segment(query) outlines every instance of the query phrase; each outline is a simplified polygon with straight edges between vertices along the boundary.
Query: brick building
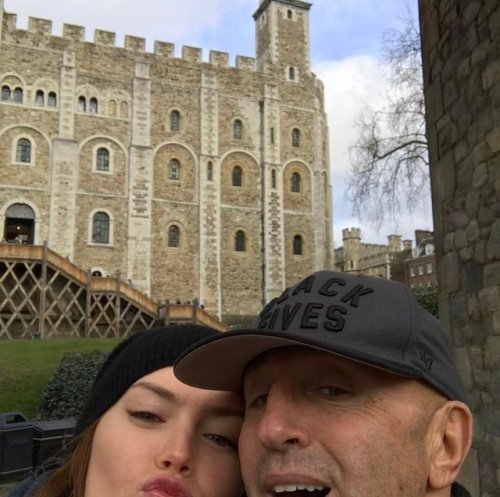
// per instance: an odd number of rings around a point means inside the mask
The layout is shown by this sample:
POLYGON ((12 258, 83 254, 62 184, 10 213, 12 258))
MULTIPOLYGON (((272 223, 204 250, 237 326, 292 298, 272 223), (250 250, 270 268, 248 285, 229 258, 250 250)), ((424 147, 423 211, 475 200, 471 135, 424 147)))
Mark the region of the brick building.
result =
POLYGON ((175 57, 172 43, 156 41, 154 53, 145 52, 145 39, 126 35, 124 47, 115 47, 115 34, 96 29, 93 42, 84 41, 84 27, 64 24, 62 36, 53 36, 51 21, 30 17, 27 31, 16 28, 16 14, 6 13, 0 0, 0 229, 5 237, 39 245, 46 240, 51 248, 81 267, 105 275, 118 273, 154 299, 199 300, 207 310, 230 322, 256 313, 264 302, 309 272, 331 266, 333 257, 327 126, 322 84, 311 71, 309 47, 309 3, 298 0, 261 0, 254 16, 256 31, 256 58, 237 56, 235 67, 230 67, 228 53, 210 51, 209 62, 204 62, 201 49, 183 46, 181 57, 175 57))
POLYGON ((436 286, 437 283, 433 233, 425 230, 415 230, 415 246, 412 240, 402 240, 400 235, 389 235, 387 245, 379 244, 363 243, 360 228, 347 228, 342 230, 343 246, 335 249, 335 266, 337 270, 345 272, 353 272, 402 282, 414 288, 436 286))

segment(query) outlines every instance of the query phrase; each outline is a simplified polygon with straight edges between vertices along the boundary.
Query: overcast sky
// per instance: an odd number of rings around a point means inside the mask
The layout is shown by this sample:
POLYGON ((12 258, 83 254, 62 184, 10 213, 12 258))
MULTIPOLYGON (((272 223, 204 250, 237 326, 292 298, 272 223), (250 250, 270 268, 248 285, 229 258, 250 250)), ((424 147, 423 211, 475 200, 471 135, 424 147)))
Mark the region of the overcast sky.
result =
MULTIPOLYGON (((383 32, 389 28, 397 28, 410 10, 417 18, 417 0, 315 0, 310 11, 312 69, 324 83, 326 103, 330 129, 331 178, 334 194, 334 246, 342 245, 341 232, 344 227, 356 226, 362 228, 363 240, 370 243, 386 243, 387 235, 395 233, 413 239, 415 229, 432 229, 432 215, 430 207, 417 206, 412 214, 403 215, 397 224, 387 222, 378 231, 367 223, 351 217, 351 207, 344 199, 345 173, 349 166, 348 149, 357 135, 352 123, 365 103, 375 100, 386 87, 380 54, 383 32)), ((4 0, 4 10, 18 15, 18 27, 26 28, 28 15, 53 20, 53 33, 60 36, 63 22, 84 26, 87 40, 92 41, 94 28, 117 32, 116 44, 123 47, 124 34, 145 37, 147 50, 152 51, 154 40, 176 43, 176 55, 180 56, 182 44, 204 48, 204 60, 208 60, 209 49, 229 52, 232 65, 236 55, 255 56, 255 47, 253 14, 259 4, 258 0, 44 0, 4 0)))

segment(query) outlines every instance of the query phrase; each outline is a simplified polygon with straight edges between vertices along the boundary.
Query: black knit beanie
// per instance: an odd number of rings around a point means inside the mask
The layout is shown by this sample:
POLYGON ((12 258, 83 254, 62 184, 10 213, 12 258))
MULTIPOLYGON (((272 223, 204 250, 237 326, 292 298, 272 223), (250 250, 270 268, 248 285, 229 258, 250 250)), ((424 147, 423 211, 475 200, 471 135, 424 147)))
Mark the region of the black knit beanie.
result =
POLYGON ((201 325, 182 325, 164 326, 134 334, 116 346, 105 361, 98 374, 90 391, 89 396, 77 422, 76 434, 80 433, 93 423, 118 401, 131 385, 142 377, 159 369, 172 366, 183 352, 200 340, 218 334, 215 330, 201 325))

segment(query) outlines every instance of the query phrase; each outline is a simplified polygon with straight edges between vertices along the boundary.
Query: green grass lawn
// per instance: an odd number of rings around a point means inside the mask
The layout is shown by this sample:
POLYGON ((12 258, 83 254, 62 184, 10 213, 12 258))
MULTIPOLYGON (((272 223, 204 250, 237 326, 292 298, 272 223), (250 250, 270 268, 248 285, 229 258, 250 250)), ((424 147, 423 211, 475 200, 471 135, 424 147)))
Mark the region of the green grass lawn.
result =
POLYGON ((29 418, 34 418, 42 391, 48 381, 53 374, 63 356, 67 353, 92 351, 94 350, 109 351, 122 339, 114 338, 112 339, 60 339, 0 341, 0 413, 15 412, 20 412, 29 418))

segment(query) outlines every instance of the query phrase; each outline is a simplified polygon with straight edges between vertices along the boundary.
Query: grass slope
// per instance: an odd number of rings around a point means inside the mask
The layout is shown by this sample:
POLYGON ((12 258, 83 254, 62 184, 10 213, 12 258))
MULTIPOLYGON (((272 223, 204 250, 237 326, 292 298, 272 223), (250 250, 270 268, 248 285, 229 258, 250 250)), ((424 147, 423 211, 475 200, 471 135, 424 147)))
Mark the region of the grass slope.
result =
POLYGON ((66 353, 81 352, 96 350, 109 351, 119 342, 119 338, 111 339, 60 339, 0 341, 0 413, 15 412, 20 412, 29 418, 35 417, 41 394, 47 382, 53 374, 61 359, 66 353))

